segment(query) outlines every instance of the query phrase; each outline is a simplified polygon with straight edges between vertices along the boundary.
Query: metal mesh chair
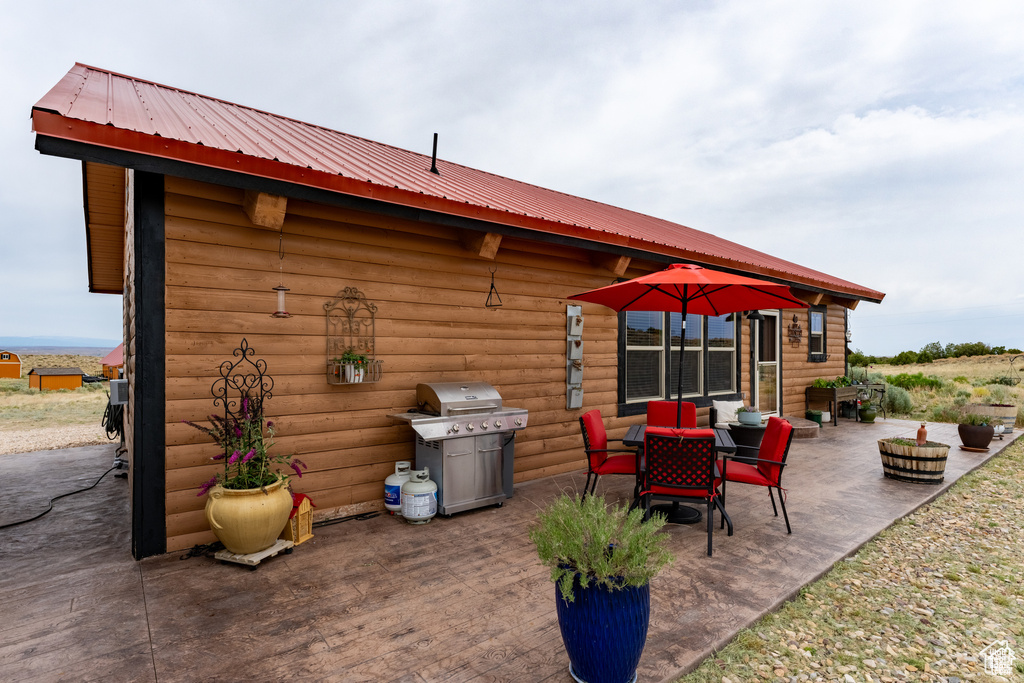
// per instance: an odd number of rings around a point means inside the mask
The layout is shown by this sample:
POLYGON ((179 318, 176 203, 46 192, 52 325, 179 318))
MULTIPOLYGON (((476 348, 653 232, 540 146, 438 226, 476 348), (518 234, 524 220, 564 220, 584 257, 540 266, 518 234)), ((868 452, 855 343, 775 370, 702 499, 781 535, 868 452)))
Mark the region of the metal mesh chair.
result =
POLYGON ((728 526, 728 536, 733 535, 733 526, 718 492, 722 480, 716 469, 715 431, 709 429, 693 430, 648 427, 645 436, 645 470, 643 487, 640 493, 644 503, 645 518, 649 518, 652 498, 673 500, 703 500, 707 506, 707 555, 712 555, 713 514, 717 507, 728 526))
MULTIPOLYGON (((718 461, 719 470, 725 473, 725 481, 750 484, 767 487, 775 516, 779 516, 772 489, 779 489, 779 500, 787 528, 787 534, 792 532, 785 505, 785 490, 781 486, 781 476, 786 463, 793 436, 793 427, 789 422, 774 416, 769 418, 756 460, 753 464, 733 461, 718 461)), ((725 496, 725 485, 723 482, 722 495, 723 503, 725 496)))

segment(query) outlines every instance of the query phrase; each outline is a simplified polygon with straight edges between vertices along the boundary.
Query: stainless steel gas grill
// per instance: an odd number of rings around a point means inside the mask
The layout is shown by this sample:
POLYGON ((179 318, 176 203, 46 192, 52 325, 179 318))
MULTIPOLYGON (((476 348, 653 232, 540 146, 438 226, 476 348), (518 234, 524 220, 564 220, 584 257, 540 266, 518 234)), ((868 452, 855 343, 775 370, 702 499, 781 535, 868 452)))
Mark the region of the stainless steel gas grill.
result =
POLYGON ((503 406, 501 396, 493 386, 483 382, 427 383, 417 385, 417 410, 392 416, 410 424, 417 436, 415 453, 416 469, 429 468, 431 479, 437 484, 438 512, 445 515, 487 505, 499 504, 512 495, 515 432, 527 426, 528 412, 524 409, 503 406))

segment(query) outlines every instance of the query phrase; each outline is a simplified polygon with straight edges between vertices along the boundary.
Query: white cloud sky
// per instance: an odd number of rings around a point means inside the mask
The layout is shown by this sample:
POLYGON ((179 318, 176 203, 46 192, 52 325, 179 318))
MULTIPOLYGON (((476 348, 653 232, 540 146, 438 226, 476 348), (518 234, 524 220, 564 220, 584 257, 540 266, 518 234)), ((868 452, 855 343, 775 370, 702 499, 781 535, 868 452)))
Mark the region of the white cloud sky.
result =
POLYGON ((1013 264, 1024 215, 1021 169, 1024 156, 1024 4, 1016 2, 829 2, 786 0, 763 2, 497 2, 410 0, 403 2, 176 2, 23 3, 0 0, 0 59, 9 71, 0 116, 0 287, 17 295, 0 297, 0 336, 61 335, 120 338, 119 297, 88 294, 79 164, 37 154, 29 128, 29 108, 78 61, 282 114, 428 154, 434 131, 440 134, 439 157, 683 223, 887 293, 882 306, 862 303, 852 315, 853 347, 882 355, 930 343, 977 341, 1024 348, 1024 275, 1013 264))

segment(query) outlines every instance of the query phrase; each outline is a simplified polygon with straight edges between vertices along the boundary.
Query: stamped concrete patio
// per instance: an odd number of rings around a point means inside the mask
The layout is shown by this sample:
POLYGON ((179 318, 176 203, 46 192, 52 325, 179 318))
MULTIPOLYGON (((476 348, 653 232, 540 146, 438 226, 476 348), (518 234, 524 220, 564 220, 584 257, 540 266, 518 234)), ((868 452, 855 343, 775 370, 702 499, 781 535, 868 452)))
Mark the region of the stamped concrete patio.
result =
MULTIPOLYGON (((537 510, 564 488, 582 487, 585 472, 521 484, 505 506, 467 512, 416 527, 388 515, 316 528, 313 540, 264 563, 257 571, 177 552, 135 563, 130 556, 126 481, 107 475, 95 489, 56 502, 54 511, 36 521, 0 531, 0 680, 194 681, 199 680, 472 681, 571 681, 555 617, 554 591, 525 534, 537 510)), ((704 525, 669 527, 676 562, 653 581, 650 632, 638 674, 641 681, 673 680, 729 641, 735 633, 780 604, 897 519, 939 495, 958 478, 1011 444, 1009 439, 995 440, 988 454, 959 451, 955 425, 929 425, 930 439, 952 444, 943 486, 908 485, 883 478, 875 440, 887 436, 914 436, 918 423, 883 419, 870 426, 843 419, 838 427, 824 426, 820 438, 794 441, 785 478, 793 535, 786 535, 783 519, 773 517, 765 490, 737 484, 729 488, 728 509, 736 525, 733 538, 716 530, 714 557, 706 557, 704 525)), ((91 484, 113 462, 113 446, 0 456, 0 525, 39 514, 52 496, 91 484)), ((631 494, 632 482, 611 476, 600 485, 606 497, 625 501, 631 494)))

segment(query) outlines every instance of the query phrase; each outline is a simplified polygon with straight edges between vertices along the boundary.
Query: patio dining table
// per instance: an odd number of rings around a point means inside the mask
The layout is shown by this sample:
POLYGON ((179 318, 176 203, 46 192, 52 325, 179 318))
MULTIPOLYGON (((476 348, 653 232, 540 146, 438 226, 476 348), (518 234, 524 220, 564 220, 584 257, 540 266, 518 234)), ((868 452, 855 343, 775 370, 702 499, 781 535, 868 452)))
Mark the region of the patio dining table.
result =
MULTIPOLYGON (((654 506, 650 509, 664 514, 669 523, 684 524, 691 524, 699 522, 702 518, 702 512, 695 508, 675 503, 668 503, 654 506)), ((642 487, 643 468, 644 462, 643 454, 647 424, 631 425, 622 440, 623 445, 629 447, 637 449, 637 485, 634 492, 639 492, 642 487)), ((714 428, 716 452, 729 456, 736 453, 737 447, 728 429, 714 428)), ((633 504, 638 505, 640 500, 636 498, 633 504)))

